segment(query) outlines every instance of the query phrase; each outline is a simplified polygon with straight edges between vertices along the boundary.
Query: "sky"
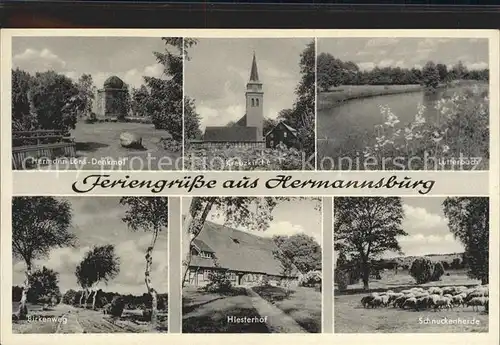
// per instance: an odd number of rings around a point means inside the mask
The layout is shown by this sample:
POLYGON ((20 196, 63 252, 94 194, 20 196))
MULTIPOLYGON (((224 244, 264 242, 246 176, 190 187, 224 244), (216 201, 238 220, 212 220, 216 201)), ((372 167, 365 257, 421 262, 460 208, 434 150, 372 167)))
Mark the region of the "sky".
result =
MULTIPOLYGON (((279 203, 272 212, 273 220, 271 221, 267 230, 261 232, 253 231, 247 228, 230 225, 233 228, 248 232, 258 236, 267 237, 271 237, 275 235, 285 235, 289 236, 302 233, 313 237, 318 244, 322 245, 322 216, 321 209, 316 210, 315 207, 320 201, 309 199, 292 199, 290 201, 279 203)), ((216 212, 211 211, 206 220, 220 224, 224 223, 223 217, 216 217, 216 212)), ((192 200, 190 197, 182 198, 182 211, 185 215, 192 200)))
MULTIPOLYGON (((464 251, 464 247, 460 241, 456 240, 450 231, 447 224, 447 219, 443 212, 442 204, 445 198, 441 197, 402 197, 404 216, 402 224, 402 229, 409 235, 405 236, 399 236, 397 239, 405 256, 422 256, 428 254, 441 254, 460 253, 464 251)), ((388 258, 402 256, 392 252, 386 252, 382 257, 388 258)), ((334 255, 336 260, 337 255, 334 255)))
POLYGON ((202 38, 188 52, 190 60, 185 63, 185 95, 195 99, 197 112, 201 117, 201 126, 203 130, 207 125, 216 126, 223 126, 232 121, 236 121, 245 114, 245 97, 246 85, 249 79, 253 55, 255 51, 260 81, 263 83, 264 97, 263 103, 264 109, 264 117, 275 118, 281 109, 292 108, 295 98, 295 89, 301 77, 299 67, 300 55, 312 38, 241 38, 237 39, 225 38, 202 38))
POLYGON ((464 248, 461 242, 455 239, 448 227, 446 218, 443 212, 442 204, 445 198, 439 197, 407 197, 402 199, 405 216, 402 225, 403 229, 408 233, 408 236, 397 238, 405 255, 445 254, 452 253, 463 252, 464 248))
MULTIPOLYGON (((145 257, 146 249, 149 245, 152 237, 151 233, 141 232, 132 232, 121 220, 125 213, 126 207, 119 205, 119 197, 68 197, 72 207, 73 215, 71 232, 77 236, 77 245, 73 248, 68 247, 53 249, 48 257, 35 262, 35 268, 48 267, 59 273, 59 286, 63 294, 69 288, 78 289, 75 273, 76 266, 80 263, 86 253, 95 245, 113 244, 117 255, 121 261, 120 265, 121 269, 117 277, 110 281, 107 286, 102 283, 97 287, 106 291, 140 295, 147 292, 144 280, 145 257)), ((153 253, 152 279, 153 285, 159 293, 166 293, 168 286, 167 270, 168 266, 167 246, 167 234, 164 230, 158 237, 153 253)), ((13 285, 19 285, 23 284, 25 266, 24 262, 14 259, 13 274, 13 285)))
POLYGON ((12 59, 13 68, 19 68, 31 73, 40 72, 51 70, 66 75, 76 81, 83 74, 91 74, 97 88, 102 88, 105 80, 110 76, 115 75, 119 77, 126 83, 134 87, 139 87, 143 82, 143 76, 161 77, 163 70, 162 66, 158 64, 153 54, 154 51, 164 51, 165 46, 160 37, 14 37, 12 43, 12 59))
POLYGON ((462 38, 397 38, 389 37, 387 38, 324 38, 318 39, 317 53, 327 52, 342 60, 355 62, 362 70, 370 70, 376 66, 383 67, 421 68, 429 60, 451 66, 461 61, 470 69, 480 69, 487 68, 489 59, 488 48, 488 39, 462 38))

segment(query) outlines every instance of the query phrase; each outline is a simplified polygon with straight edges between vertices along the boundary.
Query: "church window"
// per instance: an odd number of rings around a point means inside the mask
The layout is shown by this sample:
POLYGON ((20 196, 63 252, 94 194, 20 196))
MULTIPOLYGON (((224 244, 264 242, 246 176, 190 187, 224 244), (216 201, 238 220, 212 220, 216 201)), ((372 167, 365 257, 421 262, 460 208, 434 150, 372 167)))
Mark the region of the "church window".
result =
POLYGON ((253 98, 251 99, 252 105, 253 108, 255 105, 255 99, 253 98))
POLYGON ((259 99, 256 99, 256 106, 259 106, 259 99))

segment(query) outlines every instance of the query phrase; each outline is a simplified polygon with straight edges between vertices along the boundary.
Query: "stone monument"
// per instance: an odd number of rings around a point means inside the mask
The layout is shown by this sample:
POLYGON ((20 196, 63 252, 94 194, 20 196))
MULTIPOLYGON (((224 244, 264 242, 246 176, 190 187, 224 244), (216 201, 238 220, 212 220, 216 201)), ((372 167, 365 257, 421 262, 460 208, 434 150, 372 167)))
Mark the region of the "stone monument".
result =
POLYGON ((120 120, 125 118, 127 110, 126 107, 125 102, 127 90, 123 81, 118 76, 110 76, 104 83, 103 88, 97 91, 96 106, 96 115, 98 119, 115 119, 120 120))

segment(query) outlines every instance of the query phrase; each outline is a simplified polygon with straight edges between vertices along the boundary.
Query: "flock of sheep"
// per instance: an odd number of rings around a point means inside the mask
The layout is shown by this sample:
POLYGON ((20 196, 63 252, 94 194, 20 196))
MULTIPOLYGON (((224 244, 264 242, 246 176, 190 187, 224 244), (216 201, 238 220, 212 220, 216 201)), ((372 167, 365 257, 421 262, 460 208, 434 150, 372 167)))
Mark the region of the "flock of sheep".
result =
POLYGON ((488 311, 489 294, 488 285, 468 288, 464 286, 434 287, 430 287, 426 290, 420 287, 416 287, 398 292, 389 291, 378 293, 373 293, 360 299, 363 307, 367 308, 390 307, 419 311, 430 309, 436 310, 441 309, 452 309, 457 306, 468 307, 472 306, 473 310, 479 311, 479 307, 483 306, 485 311, 488 311))

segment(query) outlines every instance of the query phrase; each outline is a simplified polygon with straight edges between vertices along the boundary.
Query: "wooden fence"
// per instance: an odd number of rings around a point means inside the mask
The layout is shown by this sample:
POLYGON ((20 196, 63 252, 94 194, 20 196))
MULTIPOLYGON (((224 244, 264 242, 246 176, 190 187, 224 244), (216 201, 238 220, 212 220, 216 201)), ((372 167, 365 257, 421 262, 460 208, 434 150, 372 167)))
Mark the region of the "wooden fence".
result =
POLYGON ((76 157, 76 146, 73 138, 67 132, 60 130, 37 130, 35 131, 14 131, 12 134, 12 165, 13 169, 24 169, 31 165, 35 164, 35 160, 42 158, 48 160, 52 160, 58 157, 76 157))

